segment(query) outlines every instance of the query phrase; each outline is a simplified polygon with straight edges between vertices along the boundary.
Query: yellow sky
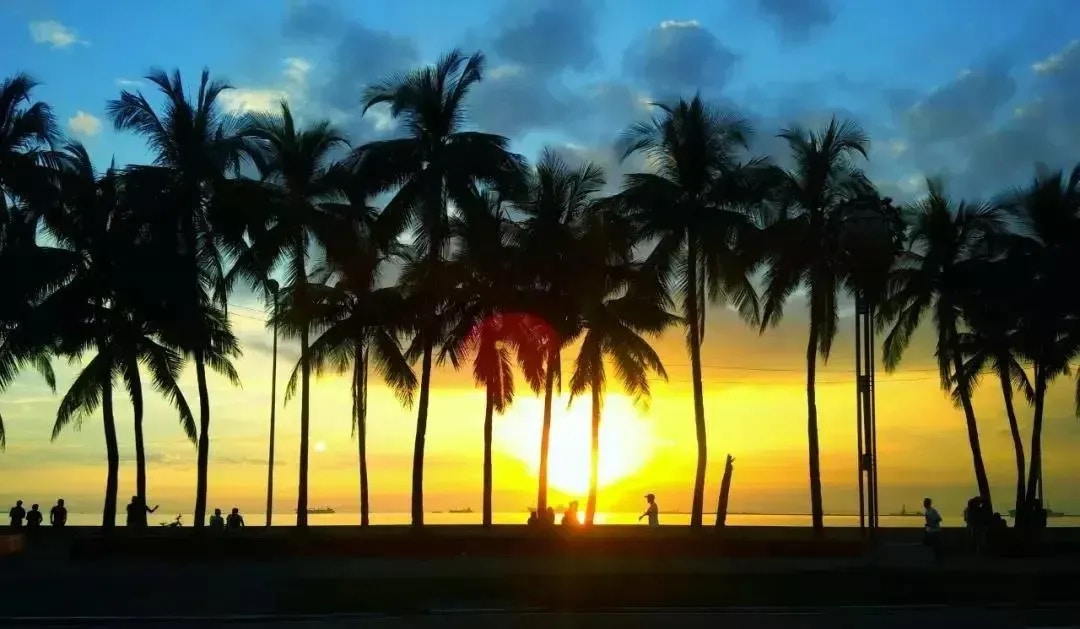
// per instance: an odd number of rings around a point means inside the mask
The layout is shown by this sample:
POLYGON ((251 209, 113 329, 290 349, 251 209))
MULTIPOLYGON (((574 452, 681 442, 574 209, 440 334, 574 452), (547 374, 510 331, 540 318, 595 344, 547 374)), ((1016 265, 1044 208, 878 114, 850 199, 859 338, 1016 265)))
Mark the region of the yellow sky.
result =
MULTIPOLYGON (((738 511, 807 512, 804 356, 806 321, 799 303, 792 303, 785 323, 761 336, 724 309, 712 309, 703 352, 710 459, 706 505, 714 505, 726 452, 736 457, 731 509, 738 511)), ((680 330, 656 341, 671 377, 668 383, 656 382, 650 405, 634 405, 612 381, 606 397, 601 442, 601 510, 636 510, 646 490, 656 493, 664 509, 688 508, 696 455, 688 360, 680 330)), ((975 492, 963 418, 939 389, 928 337, 923 330, 898 373, 879 375, 878 407, 880 476, 883 512, 915 504, 927 493, 954 505, 975 492)), ((0 398, 8 430, 8 451, 0 456, 0 500, 21 499, 48 503, 63 494, 78 512, 98 510, 105 478, 100 415, 87 418, 81 431, 71 431, 49 444, 49 434, 59 398, 51 396, 36 375, 28 372, 0 398)), ((237 362, 244 388, 234 389, 213 379, 210 504, 241 505, 247 512, 260 512, 265 499, 267 418, 269 409, 270 339, 255 311, 237 308, 234 322, 246 352, 237 362)), ((435 372, 427 443, 426 488, 428 510, 480 505, 483 395, 472 386, 471 375, 440 368, 435 372)), ((854 403, 850 319, 843 319, 833 356, 820 372, 818 396, 826 511, 849 512, 857 510, 854 403)), ((312 413, 311 503, 349 512, 357 506, 356 443, 350 439, 350 407, 347 382, 330 376, 315 382, 312 413)), ((401 408, 387 390, 375 386, 370 393, 369 459, 373 508, 379 511, 407 511, 415 412, 401 408)), ((519 384, 517 401, 495 425, 495 510, 520 511, 534 503, 542 401, 519 384)), ((193 447, 185 441, 173 413, 154 394, 148 392, 147 425, 149 495, 169 511, 190 511, 195 477, 193 447)), ((1071 481, 1080 470, 1074 453, 1080 442, 1080 426, 1072 414, 1072 380, 1065 379, 1052 388, 1046 416, 1047 493, 1055 508, 1076 511, 1080 501, 1071 481)), ((556 502, 584 497, 588 468, 589 398, 568 405, 565 397, 556 400, 552 448, 552 482, 556 502)), ((999 509, 1009 502, 1014 480, 1011 447, 998 388, 987 378, 975 397, 984 448, 999 509)), ((298 404, 279 406, 276 511, 289 513, 294 506, 298 439, 298 404)), ((119 392, 116 401, 121 447, 121 497, 132 494, 134 478, 130 407, 119 392)), ((284 342, 279 365, 279 392, 295 359, 295 343, 284 342)), ((75 368, 59 365, 60 388, 69 385, 75 368)), ((182 383, 193 404, 197 393, 190 372, 182 383)), ((1027 435, 1031 411, 1021 404, 1020 411, 1027 435)))

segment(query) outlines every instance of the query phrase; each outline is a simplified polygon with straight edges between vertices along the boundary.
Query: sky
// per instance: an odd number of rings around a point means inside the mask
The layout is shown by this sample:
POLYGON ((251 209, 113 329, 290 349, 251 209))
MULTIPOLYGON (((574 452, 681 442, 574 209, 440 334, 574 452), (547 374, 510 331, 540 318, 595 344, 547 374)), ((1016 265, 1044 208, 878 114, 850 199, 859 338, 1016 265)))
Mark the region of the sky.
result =
MULTIPOLYGON (((987 198, 1030 179, 1037 161, 1058 169, 1080 161, 1080 29, 1073 0, 904 0, 669 0, 652 3, 624 0, 436 0, 106 2, 0 0, 0 73, 26 72, 42 82, 34 96, 51 103, 65 133, 85 143, 98 165, 145 163, 151 158, 140 138, 112 130, 105 103, 127 89, 151 93, 143 77, 150 68, 179 69, 190 87, 204 66, 234 86, 221 100, 234 113, 272 110, 286 97, 301 120, 330 119, 357 144, 398 132, 386 109, 361 113, 361 94, 370 82, 431 62, 453 47, 486 53, 486 74, 467 102, 472 125, 510 137, 514 149, 532 160, 548 145, 575 161, 590 159, 606 168, 609 191, 640 163, 620 163, 613 147, 621 129, 650 115, 651 103, 699 93, 718 106, 739 111, 757 130, 751 149, 784 164, 787 157, 777 131, 792 125, 819 125, 835 114, 861 123, 873 140, 866 169, 883 193, 905 202, 919 197, 927 176, 942 176, 955 196, 987 198)), ((799 513, 808 511, 804 361, 807 326, 805 303, 795 295, 780 326, 760 335, 721 305, 710 308, 703 353, 709 461, 707 505, 715 498, 726 452, 736 457, 731 506, 736 511, 799 513)), ((953 511, 976 492, 962 415, 939 389, 929 335, 922 329, 896 373, 879 375, 878 410, 882 510, 891 512, 931 494, 953 511)), ((600 510, 636 510, 645 491, 655 492, 664 509, 689 508, 696 451, 687 354, 678 330, 656 340, 670 378, 656 384, 649 404, 635 404, 612 383, 606 395, 601 440, 600 510)), ((0 501, 67 499, 74 512, 100 509, 105 470, 99 415, 49 443, 58 400, 35 374, 26 374, 0 396, 9 446, 0 456, 0 501)), ((265 495, 271 353, 263 306, 251 294, 234 296, 233 322, 245 352, 236 362, 243 388, 212 379, 211 504, 260 511, 265 495)), ((428 509, 480 507, 483 396, 466 374, 439 367, 434 377, 426 468, 428 509)), ((835 351, 818 377, 825 508, 832 513, 856 511, 855 398, 850 307, 845 305, 835 351)), ((356 510, 358 481, 347 381, 329 375, 316 381, 312 402, 311 504, 356 510)), ((415 412, 401 408, 387 390, 371 390, 369 445, 373 510, 407 511, 415 412)), ((495 426, 495 510, 515 512, 534 504, 541 401, 520 386, 517 400, 495 426)), ((151 394, 146 419, 150 500, 171 512, 191 510, 195 453, 166 404, 151 394)), ((1080 424, 1073 416, 1072 379, 1053 385, 1046 413, 1046 493, 1054 508, 1079 512, 1080 424)), ((557 501, 583 497, 588 464, 588 400, 556 399, 552 451, 552 482, 557 501)), ((989 380, 977 391, 976 408, 996 502, 1009 503, 1015 473, 1000 392, 989 380)), ((299 408, 278 400, 277 511, 290 512, 295 502, 299 408)), ((122 495, 135 489, 130 409, 118 394, 122 495)), ((283 384, 296 360, 296 344, 282 340, 277 378, 283 384)), ((79 365, 57 365, 61 392, 71 382, 79 365)), ((195 401, 194 374, 184 373, 183 389, 195 401)), ((1021 423, 1028 434, 1031 410, 1021 407, 1021 423)))

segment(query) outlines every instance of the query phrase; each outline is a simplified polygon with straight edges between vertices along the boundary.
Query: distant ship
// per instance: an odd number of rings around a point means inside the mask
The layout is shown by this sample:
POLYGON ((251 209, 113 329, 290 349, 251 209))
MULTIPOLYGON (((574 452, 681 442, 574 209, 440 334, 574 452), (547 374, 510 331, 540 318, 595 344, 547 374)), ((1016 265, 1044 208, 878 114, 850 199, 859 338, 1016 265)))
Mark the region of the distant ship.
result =
MULTIPOLYGON (((1047 506, 1046 509, 1046 515, 1048 518, 1061 517, 1066 517, 1066 513, 1058 511, 1054 511, 1051 507, 1047 506)), ((1008 510, 1009 518, 1015 518, 1016 513, 1015 509, 1008 510)))
MULTIPOLYGON (((337 512, 331 507, 319 507, 317 508, 307 508, 306 513, 310 515, 315 514, 313 515, 333 514, 337 512)), ((294 508, 294 512, 296 511, 294 508)))
POLYGON ((461 509, 450 509, 448 513, 455 514, 470 514, 474 511, 469 507, 461 509))
POLYGON ((900 512, 895 512, 886 514, 887 516, 894 517, 923 517, 924 513, 919 511, 909 512, 906 509, 906 505, 902 505, 902 508, 900 512))

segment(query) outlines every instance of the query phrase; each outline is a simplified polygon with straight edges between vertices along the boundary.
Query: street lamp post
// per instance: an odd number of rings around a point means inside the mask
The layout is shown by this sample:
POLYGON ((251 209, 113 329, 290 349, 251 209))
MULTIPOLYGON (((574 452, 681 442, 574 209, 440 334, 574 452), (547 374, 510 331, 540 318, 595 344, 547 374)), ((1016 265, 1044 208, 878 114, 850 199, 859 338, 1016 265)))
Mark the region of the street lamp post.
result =
POLYGON ((879 522, 879 511, 876 406, 876 367, 874 321, 877 302, 881 298, 887 275, 894 259, 894 235, 892 221, 893 207, 890 199, 873 197, 864 200, 845 217, 842 236, 855 295, 855 343, 857 451, 859 500, 859 527, 875 538, 879 522))
POLYGON ((275 442, 276 416, 276 390, 278 331, 278 300, 279 284, 274 280, 269 280, 268 287, 273 299, 273 339, 272 362, 271 396, 269 442, 267 495, 266 512, 266 526, 270 527, 272 523, 275 442))

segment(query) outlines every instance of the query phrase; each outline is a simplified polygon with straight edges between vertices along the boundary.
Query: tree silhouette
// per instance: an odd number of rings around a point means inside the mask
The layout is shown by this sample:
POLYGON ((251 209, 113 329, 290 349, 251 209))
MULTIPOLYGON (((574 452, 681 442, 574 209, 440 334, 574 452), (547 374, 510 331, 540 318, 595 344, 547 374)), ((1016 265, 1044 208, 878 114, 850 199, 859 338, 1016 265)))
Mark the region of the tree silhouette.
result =
POLYGON ((756 229, 747 210, 761 200, 762 186, 757 185, 766 171, 763 160, 738 161, 751 133, 746 122, 735 115, 714 110, 698 97, 672 105, 657 105, 659 117, 630 127, 624 134, 624 158, 639 152, 657 166, 658 172, 629 174, 619 200, 628 207, 641 240, 656 243, 645 263, 672 280, 683 297, 682 311, 687 324, 687 341, 690 355, 698 455, 691 510, 691 527, 701 527, 707 462, 707 442, 701 360, 701 349, 707 300, 730 302, 744 319, 757 325, 759 318, 758 298, 750 276, 757 262, 745 247, 747 237, 756 229))
MULTIPOLYGON (((383 216, 392 233, 401 233, 409 226, 419 254, 431 267, 443 261, 450 236, 447 207, 449 201, 460 200, 478 184, 514 196, 512 191, 521 188, 523 179, 523 160, 508 150, 509 141, 502 136, 465 130, 464 101, 472 87, 481 80, 485 57, 479 53, 466 57, 456 49, 441 58, 437 64, 388 79, 370 88, 364 98, 365 112, 376 105, 388 105, 392 116, 401 123, 407 136, 400 138, 369 143, 359 148, 353 155, 354 162, 366 163, 376 191, 393 191, 394 195, 383 210, 383 216)), ((436 342, 436 321, 433 314, 419 323, 418 332, 422 361, 412 480, 412 524, 423 525, 423 462, 429 403, 433 349, 436 342)), ((420 310, 435 313, 436 303, 428 303, 420 310)))
POLYGON ((961 307, 967 287, 963 265, 982 249, 987 239, 1002 234, 1007 227, 1005 213, 997 205, 971 202, 955 203, 947 197, 941 181, 927 180, 928 196, 908 209, 911 222, 908 249, 893 272, 890 290, 879 311, 881 320, 893 323, 883 343, 883 358, 886 369, 892 370, 898 366, 912 335, 927 311, 932 309, 936 338, 936 355, 942 388, 951 392, 956 385, 956 398, 963 410, 978 488, 981 496, 988 508, 992 507, 990 488, 983 459, 969 383, 964 366, 963 348, 961 342, 961 307))

